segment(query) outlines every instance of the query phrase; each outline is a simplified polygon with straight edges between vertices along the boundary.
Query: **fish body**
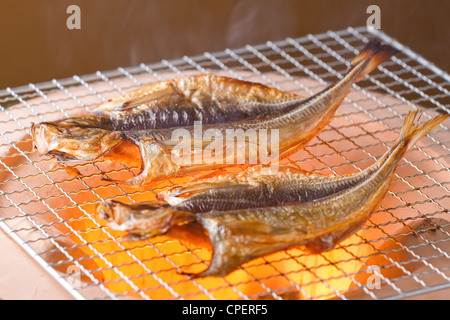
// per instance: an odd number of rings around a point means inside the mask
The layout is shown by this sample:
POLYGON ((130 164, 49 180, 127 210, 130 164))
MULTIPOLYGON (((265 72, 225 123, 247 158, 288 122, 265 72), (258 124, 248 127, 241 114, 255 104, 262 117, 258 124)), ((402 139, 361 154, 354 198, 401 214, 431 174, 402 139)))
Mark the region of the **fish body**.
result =
POLYGON ((228 173, 208 179, 204 179, 173 187, 160 193, 158 197, 173 206, 191 211, 196 213, 214 210, 221 211, 273 206, 289 203, 313 201, 348 188, 367 178, 377 167, 373 166, 362 172, 356 174, 336 176, 313 174, 288 166, 280 166, 275 174, 259 166, 253 166, 238 174, 228 173))
MULTIPOLYGON (((382 200, 388 190, 397 165, 407 151, 413 147, 415 143, 446 119, 449 115, 439 115, 419 127, 417 112, 409 112, 405 119, 398 138, 387 152, 373 165, 357 174, 331 177, 312 175, 302 175, 298 172, 281 171, 270 178, 272 188, 258 189, 260 203, 253 202, 244 206, 240 205, 224 205, 225 195, 233 195, 232 189, 237 190, 237 197, 241 199, 251 199, 255 197, 255 191, 250 188, 258 177, 250 173, 234 178, 226 176, 215 182, 210 180, 202 187, 200 182, 182 188, 177 188, 165 195, 182 196, 180 201, 170 204, 163 202, 154 202, 153 206, 171 208, 165 212, 170 225, 158 230, 166 230, 172 226, 193 221, 199 222, 208 233, 213 249, 211 262, 208 268, 195 276, 225 276, 242 264, 255 258, 281 250, 302 245, 314 253, 328 250, 360 228, 367 220, 382 200), (297 193, 304 193, 305 189, 313 192, 309 198, 282 197, 277 203, 273 204, 269 194, 281 195, 280 190, 286 190, 286 184, 276 184, 277 180, 283 181, 287 176, 293 180, 297 193), (212 199, 213 203, 207 210, 193 202, 188 205, 191 196, 196 199, 212 199), (311 185, 310 179, 315 180, 319 192, 315 193, 311 185), (219 192, 208 192, 217 185, 219 192), (268 195, 269 203, 264 203, 264 195, 268 195), (228 190, 224 193, 220 190, 225 185, 228 190)), ((110 205, 108 211, 108 218, 117 221, 121 219, 120 212, 110 205)), ((148 210, 146 218, 152 220, 152 213, 148 210)), ((99 212, 105 212, 103 203, 98 208, 99 212)), ((137 226, 130 225, 128 231, 132 232, 137 226)), ((129 206, 137 209, 137 203, 129 206)), ((127 211, 126 204, 121 209, 127 211)))
MULTIPOLYGON (((349 92, 353 83, 364 77, 380 64, 398 51, 391 47, 375 41, 369 43, 353 61, 343 78, 318 93, 306 98, 256 84, 213 75, 203 75, 195 77, 184 77, 147 86, 112 100, 98 107, 96 111, 102 119, 107 119, 110 127, 100 126, 92 127, 92 135, 87 127, 80 133, 76 121, 58 132, 59 123, 41 123, 32 127, 33 139, 40 154, 57 154, 60 159, 94 160, 106 155, 122 141, 128 141, 139 147, 140 152, 141 172, 137 176, 123 182, 130 185, 142 185, 167 178, 188 174, 202 170, 246 163, 255 164, 262 163, 261 156, 264 152, 270 156, 266 159, 266 163, 279 160, 302 148, 329 123, 342 101, 349 92), (210 140, 204 138, 208 132, 223 139, 222 144, 214 149, 214 154, 220 157, 205 162, 202 155, 199 161, 192 161, 189 156, 180 162, 179 155, 192 151, 195 160, 195 154, 203 155, 210 145, 210 140), (261 135, 254 139, 255 134, 276 130, 276 146, 266 146, 264 150, 261 135), (181 131, 189 137, 188 142, 180 140, 174 133, 181 131), (260 153, 250 160, 250 152, 260 153), (111 137, 115 137, 118 141, 112 144, 111 137), (201 124, 200 131, 196 125, 195 120, 201 124), (85 147, 90 151, 83 154, 85 147), (239 146, 234 148, 236 140, 239 146)), ((91 121, 96 124, 103 121, 91 121)))
POLYGON ((145 85, 108 101, 102 104, 93 111, 98 114, 110 118, 114 125, 114 130, 128 131, 169 128, 190 126, 195 121, 200 121, 204 124, 217 124, 237 121, 257 115, 281 111, 294 106, 305 99, 297 94, 285 92, 260 84, 212 74, 202 74, 204 75, 182 77, 145 85))

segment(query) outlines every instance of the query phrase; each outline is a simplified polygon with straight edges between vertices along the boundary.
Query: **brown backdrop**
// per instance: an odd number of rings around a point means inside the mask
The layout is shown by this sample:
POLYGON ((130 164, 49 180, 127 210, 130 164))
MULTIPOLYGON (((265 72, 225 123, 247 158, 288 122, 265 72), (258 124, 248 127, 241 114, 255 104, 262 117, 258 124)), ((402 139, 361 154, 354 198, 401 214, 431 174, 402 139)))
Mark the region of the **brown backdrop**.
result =
POLYGON ((263 43, 268 40, 279 40, 289 37, 296 37, 354 26, 365 25, 368 17, 366 10, 369 5, 376 4, 381 8, 381 27, 384 32, 398 40, 446 71, 450 68, 448 49, 450 41, 449 0, 357 0, 317 0, 311 1, 295 0, 154 0, 0 0, 0 89, 72 76, 103 70, 181 57, 185 55, 200 54, 206 51, 213 52, 245 45, 263 43), (67 15, 66 10, 70 4, 77 4, 81 10, 81 30, 68 30, 66 26, 67 15))

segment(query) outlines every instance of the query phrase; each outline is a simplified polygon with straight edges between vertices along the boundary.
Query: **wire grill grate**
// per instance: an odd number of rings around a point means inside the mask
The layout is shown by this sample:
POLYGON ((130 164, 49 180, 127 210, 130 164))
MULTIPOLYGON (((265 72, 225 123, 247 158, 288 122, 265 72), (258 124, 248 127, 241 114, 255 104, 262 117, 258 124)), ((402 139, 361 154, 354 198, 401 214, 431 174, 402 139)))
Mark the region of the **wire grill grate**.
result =
POLYGON ((192 279, 180 272, 189 269, 202 270, 209 261, 209 252, 204 247, 164 236, 136 242, 120 241, 121 233, 109 230, 93 217, 93 209, 98 200, 113 199, 127 202, 153 199, 161 189, 184 180, 166 182, 149 191, 138 191, 101 179, 121 175, 134 175, 137 169, 104 162, 76 165, 82 176, 73 178, 60 168, 53 168, 50 159, 36 155, 29 135, 31 123, 58 119, 88 110, 94 105, 144 84, 184 75, 214 72, 249 81, 259 82, 281 89, 310 95, 342 75, 353 57, 370 38, 377 38, 398 48, 403 52, 386 62, 368 77, 356 84, 330 124, 304 149, 283 161, 292 165, 315 172, 341 174, 362 170, 383 154, 394 140, 406 112, 411 109, 422 108, 426 121, 438 113, 449 113, 450 76, 382 32, 361 28, 349 28, 345 30, 252 46, 180 59, 113 70, 0 91, 0 124, 4 128, 0 135, 0 226, 69 291, 77 299, 119 299, 133 297, 148 299, 252 299, 403 298, 450 287, 450 225, 448 211, 450 204, 450 160, 448 120, 438 127, 409 152, 399 166, 390 191, 370 220, 360 231, 329 252, 312 256, 298 249, 292 249, 254 260, 225 278, 213 279, 192 279))

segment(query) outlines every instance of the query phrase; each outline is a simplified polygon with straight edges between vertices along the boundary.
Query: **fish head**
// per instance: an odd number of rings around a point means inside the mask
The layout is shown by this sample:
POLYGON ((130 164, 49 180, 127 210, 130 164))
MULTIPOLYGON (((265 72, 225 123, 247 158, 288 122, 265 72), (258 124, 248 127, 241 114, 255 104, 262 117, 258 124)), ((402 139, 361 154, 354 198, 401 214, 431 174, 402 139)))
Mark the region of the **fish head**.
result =
POLYGON ((127 231, 131 234, 136 235, 144 235, 150 237, 165 233, 171 227, 174 214, 180 212, 166 203, 157 201, 153 202, 147 202, 131 204, 125 204, 114 200, 107 202, 99 203, 96 209, 96 213, 98 218, 106 220, 108 222, 108 226, 115 230, 127 231))
POLYGON ((34 146, 40 155, 52 155, 63 161, 68 160, 80 160, 89 161, 94 160, 105 154, 123 140, 120 132, 109 130, 104 126, 99 125, 98 120, 91 120, 87 118, 69 118, 53 122, 45 122, 37 124, 32 123, 31 132, 34 146))

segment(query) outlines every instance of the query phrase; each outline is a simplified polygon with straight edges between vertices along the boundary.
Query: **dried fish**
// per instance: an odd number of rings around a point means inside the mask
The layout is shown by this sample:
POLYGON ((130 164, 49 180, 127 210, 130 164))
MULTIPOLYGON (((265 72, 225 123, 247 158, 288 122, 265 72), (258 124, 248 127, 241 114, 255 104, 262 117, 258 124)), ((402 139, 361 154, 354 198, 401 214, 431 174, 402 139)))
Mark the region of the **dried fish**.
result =
POLYGON ((224 167, 233 164, 245 164, 272 163, 302 148, 327 125, 350 90, 353 83, 361 79, 398 51, 372 40, 353 61, 343 78, 311 97, 305 98, 261 85, 213 75, 179 78, 146 86, 112 100, 98 107, 96 111, 99 115, 36 124, 32 126, 33 141, 39 153, 56 156, 60 161, 71 160, 93 161, 103 157, 117 161, 135 161, 141 164, 141 174, 123 182, 130 185, 141 185, 168 178, 192 173, 207 169, 224 167), (122 144, 131 143, 139 147, 140 156, 130 155, 122 144), (222 144, 211 145, 211 132, 217 141, 222 138, 222 144), (268 130, 271 136, 276 143, 267 145, 268 130), (180 132, 189 138, 180 140, 180 132), (115 152, 114 148, 121 148, 121 152, 115 152))

